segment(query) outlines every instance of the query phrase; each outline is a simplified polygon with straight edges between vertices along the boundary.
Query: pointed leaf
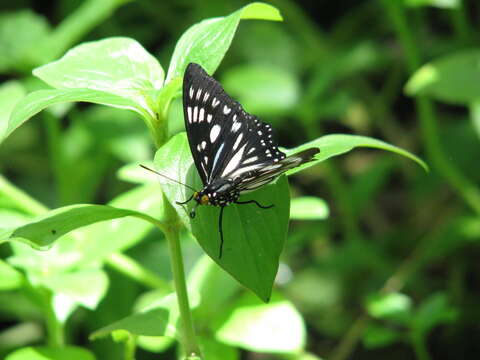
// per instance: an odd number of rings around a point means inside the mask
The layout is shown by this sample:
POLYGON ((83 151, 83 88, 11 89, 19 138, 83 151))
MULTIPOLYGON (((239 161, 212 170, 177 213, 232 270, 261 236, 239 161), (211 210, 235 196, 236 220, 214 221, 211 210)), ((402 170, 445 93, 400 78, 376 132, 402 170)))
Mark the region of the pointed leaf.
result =
POLYGON ((428 172, 428 167, 424 161, 407 151, 383 141, 368 137, 355 135, 333 134, 321 137, 292 149, 287 149, 287 155, 293 154, 311 147, 316 147, 320 149, 320 153, 315 156, 315 160, 296 168, 295 168, 286 173, 290 175, 328 159, 334 156, 340 155, 350 151, 357 147, 364 147, 380 149, 390 151, 406 157, 416 162, 428 172))
POLYGON ((168 82, 177 77, 182 77, 186 67, 191 62, 200 63, 209 74, 214 73, 228 49, 241 19, 260 19, 278 21, 282 20, 280 13, 275 7, 264 3, 252 3, 225 17, 207 19, 190 27, 182 36, 176 46, 171 61, 166 80, 168 82))
MULTIPOLYGON (((253 204, 243 205, 232 204, 225 208, 223 221, 224 241, 223 255, 219 259, 220 239, 218 223, 220 208, 205 205, 199 208, 195 219, 190 219, 183 207, 176 204, 176 201, 183 201, 192 195, 192 190, 163 178, 159 177, 164 193, 175 208, 183 222, 192 232, 201 246, 210 257, 235 278, 265 301, 269 299, 274 279, 278 269, 279 257, 284 245, 288 226, 289 204, 289 195, 288 184, 285 177, 281 177, 275 184, 269 185, 241 197, 241 201, 247 201, 253 199, 264 205, 274 204, 274 208, 266 209, 260 209, 253 204)), ((169 142, 157 151, 154 162, 158 171, 174 179, 187 184, 195 189, 201 189, 202 185, 195 168, 193 162, 185 133, 180 133, 172 138, 169 142)), ((192 201, 188 206, 194 206, 192 201)))
POLYGON ((33 92, 29 94, 18 102, 12 112, 2 140, 11 134, 17 128, 33 116, 49 106, 69 102, 88 102, 107 105, 120 108, 134 111, 145 117, 149 115, 136 103, 128 98, 105 92, 88 89, 60 89, 56 90, 41 90, 33 92))
POLYGON ((329 217, 329 209, 327 203, 322 199, 317 197, 307 196, 292 199, 291 203, 290 216, 291 219, 300 220, 323 220, 329 217))
POLYGON ((158 221, 145 214, 135 211, 123 209, 118 209, 110 206, 81 204, 82 205, 75 205, 59 208, 49 212, 36 221, 21 226, 14 230, 10 236, 9 240, 17 240, 26 242, 35 247, 41 248, 51 245, 55 240, 71 231, 81 227, 102 221, 131 216, 137 217, 154 223, 158 221))

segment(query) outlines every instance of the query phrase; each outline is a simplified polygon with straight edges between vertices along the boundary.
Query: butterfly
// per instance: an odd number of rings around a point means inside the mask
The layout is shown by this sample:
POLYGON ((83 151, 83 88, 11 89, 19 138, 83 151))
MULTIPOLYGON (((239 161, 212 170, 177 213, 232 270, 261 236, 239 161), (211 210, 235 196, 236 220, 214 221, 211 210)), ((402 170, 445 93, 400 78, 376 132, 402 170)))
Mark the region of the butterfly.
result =
POLYGON ((204 187, 199 191, 144 166, 148 170, 187 187, 194 191, 186 201, 176 203, 183 206, 193 199, 197 202, 188 215, 194 219, 197 205, 211 205, 220 207, 218 226, 220 237, 219 258, 222 257, 224 239, 222 223, 224 208, 231 204, 253 204, 263 209, 269 209, 274 205, 262 205, 255 200, 239 201, 240 195, 254 190, 271 182, 286 171, 313 160, 315 155, 319 152, 319 148, 310 148, 287 157, 279 148, 271 125, 263 122, 257 117, 246 112, 241 105, 226 93, 220 83, 206 73, 202 66, 191 62, 186 69, 183 81, 183 104, 185 127, 194 163, 204 187))

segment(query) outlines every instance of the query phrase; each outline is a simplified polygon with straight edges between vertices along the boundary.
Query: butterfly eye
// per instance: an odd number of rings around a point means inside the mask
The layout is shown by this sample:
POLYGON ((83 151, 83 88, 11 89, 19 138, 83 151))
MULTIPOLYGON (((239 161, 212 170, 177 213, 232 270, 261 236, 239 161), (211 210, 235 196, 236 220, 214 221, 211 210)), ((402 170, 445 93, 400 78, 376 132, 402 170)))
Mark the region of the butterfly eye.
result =
POLYGON ((202 205, 205 205, 209 203, 209 197, 207 195, 203 195, 201 198, 201 201, 200 201, 202 205))

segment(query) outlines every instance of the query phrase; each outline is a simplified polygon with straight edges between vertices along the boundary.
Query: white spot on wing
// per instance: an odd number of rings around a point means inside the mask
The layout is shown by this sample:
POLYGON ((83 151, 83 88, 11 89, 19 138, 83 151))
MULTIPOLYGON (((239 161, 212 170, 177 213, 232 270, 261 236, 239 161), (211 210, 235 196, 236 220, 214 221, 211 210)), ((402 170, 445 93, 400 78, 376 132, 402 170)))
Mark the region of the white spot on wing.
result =
POLYGON ((231 108, 230 108, 226 105, 224 105, 223 111, 225 115, 227 115, 231 112, 231 108))
POLYGON ((201 95, 202 90, 200 87, 197 91, 196 98, 196 100, 200 100, 199 99, 201 95))
POLYGON ((231 129, 233 133, 234 132, 237 132, 241 126, 241 123, 239 122, 234 122, 231 129))
POLYGON ((202 122, 204 121, 204 108, 202 107, 199 112, 199 120, 197 121, 202 122))
POLYGON ((211 143, 214 143, 218 137, 220 133, 221 127, 220 125, 216 124, 215 124, 210 131, 210 139, 211 143))
POLYGON ((201 146, 202 149, 205 149, 206 147, 206 141, 202 141, 201 146))
POLYGON ((253 162, 259 159, 258 158, 257 156, 252 156, 254 157, 249 158, 244 161, 243 160, 243 164, 245 164, 253 162))
POLYGON ((233 150, 236 150, 241 141, 243 137, 243 133, 240 133, 237 138, 233 146, 233 150))
POLYGON ((191 86, 189 90, 189 95, 191 99, 193 98, 194 90, 192 86, 191 86))
POLYGON ((246 153, 249 154, 255 151, 255 149, 257 148, 253 147, 246 153))
POLYGON ((222 176, 224 176, 235 170, 238 167, 243 156, 243 154, 247 144, 244 144, 235 154, 230 160, 226 167, 225 168, 222 174, 222 176))
POLYGON ((198 108, 196 105, 193 110, 193 122, 197 122, 198 108))
POLYGON ((210 94, 207 92, 206 91, 203 99, 204 104, 208 99, 210 94))
POLYGON ((218 100, 214 97, 212 100, 212 107, 214 108, 221 102, 218 100))
POLYGON ((190 106, 188 106, 187 109, 188 119, 189 123, 192 123, 192 110, 190 106))
POLYGON ((213 116, 211 114, 207 114, 207 122, 210 123, 212 119, 213 116))

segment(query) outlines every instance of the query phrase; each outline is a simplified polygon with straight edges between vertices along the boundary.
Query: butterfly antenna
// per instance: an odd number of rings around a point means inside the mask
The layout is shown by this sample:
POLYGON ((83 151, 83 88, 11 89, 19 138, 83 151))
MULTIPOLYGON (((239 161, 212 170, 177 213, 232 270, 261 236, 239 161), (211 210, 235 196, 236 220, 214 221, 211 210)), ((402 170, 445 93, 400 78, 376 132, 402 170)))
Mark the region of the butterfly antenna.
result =
POLYGON ((141 167, 156 174, 165 178, 173 182, 177 183, 186 187, 190 189, 195 192, 197 190, 192 187, 177 180, 173 179, 150 168, 141 164, 140 163, 140 167, 141 167))

